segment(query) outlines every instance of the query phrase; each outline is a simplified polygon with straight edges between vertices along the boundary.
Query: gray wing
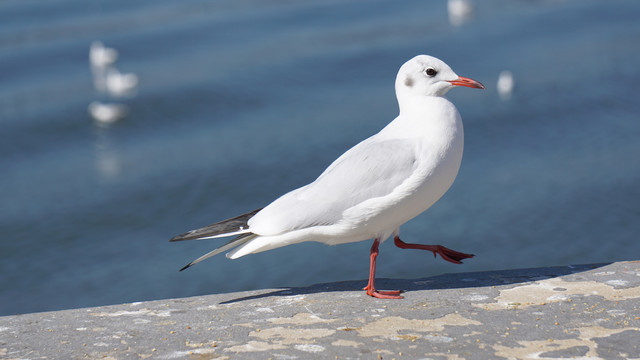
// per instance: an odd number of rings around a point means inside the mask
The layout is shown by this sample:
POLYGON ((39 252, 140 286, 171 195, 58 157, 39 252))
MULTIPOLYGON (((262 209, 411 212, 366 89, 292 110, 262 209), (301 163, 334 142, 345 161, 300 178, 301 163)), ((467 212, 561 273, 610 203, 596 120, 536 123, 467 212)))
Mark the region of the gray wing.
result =
POLYGON ((241 233, 248 228, 247 221, 262 209, 258 209, 251 212, 237 216, 233 218, 212 224, 198 229, 192 230, 180 235, 178 235, 169 240, 170 242, 199 239, 227 236, 241 233))
POLYGON ((262 235, 273 235, 297 229, 320 225, 331 225, 341 219, 344 211, 367 200, 387 195, 412 175, 416 167, 416 142, 405 139, 378 140, 373 137, 360 143, 345 153, 333 163, 311 184, 287 193, 266 207, 248 221, 252 232, 262 235))

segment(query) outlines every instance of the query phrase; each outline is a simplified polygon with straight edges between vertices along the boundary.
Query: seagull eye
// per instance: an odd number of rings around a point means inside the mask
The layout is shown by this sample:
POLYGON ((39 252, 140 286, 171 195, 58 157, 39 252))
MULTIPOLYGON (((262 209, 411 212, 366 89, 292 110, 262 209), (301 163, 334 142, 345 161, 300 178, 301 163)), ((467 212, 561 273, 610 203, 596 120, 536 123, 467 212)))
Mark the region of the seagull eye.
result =
POLYGON ((437 72, 435 69, 431 68, 427 68, 425 71, 425 73, 429 76, 434 76, 438 73, 437 72))

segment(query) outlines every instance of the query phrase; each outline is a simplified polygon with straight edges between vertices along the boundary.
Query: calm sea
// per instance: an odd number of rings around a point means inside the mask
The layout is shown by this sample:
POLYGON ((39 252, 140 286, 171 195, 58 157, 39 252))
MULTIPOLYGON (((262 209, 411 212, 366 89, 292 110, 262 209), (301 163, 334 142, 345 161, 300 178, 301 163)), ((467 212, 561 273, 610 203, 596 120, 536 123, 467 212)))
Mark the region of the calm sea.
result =
POLYGON ((298 286, 367 278, 370 241, 333 247, 311 242, 232 260, 219 256, 178 274, 182 266, 225 240, 168 243, 173 235, 264 206, 283 193, 312 181, 341 153, 386 125, 398 114, 393 85, 398 66, 415 55, 425 53, 441 58, 459 74, 484 82, 486 91, 456 88, 448 94, 463 116, 466 142, 462 168, 454 186, 433 208, 401 227, 404 241, 438 244, 477 255, 462 265, 450 264, 428 253, 397 249, 390 241, 381 246, 378 277, 419 278, 443 273, 640 259, 640 2, 582 0, 550 1, 473 1, 474 11, 465 19, 449 19, 446 1, 266 1, 262 0, 166 1, 4 0, 0 8, 0 315, 23 313, 271 287, 298 286), (120 53, 113 69, 138 75, 139 85, 127 94, 112 94, 96 89, 88 58, 90 44, 97 39, 120 53), (92 101, 121 104, 129 110, 121 121, 100 126, 86 110, 92 101), (511 71, 515 84, 510 96, 500 96, 496 84, 500 72, 511 71))

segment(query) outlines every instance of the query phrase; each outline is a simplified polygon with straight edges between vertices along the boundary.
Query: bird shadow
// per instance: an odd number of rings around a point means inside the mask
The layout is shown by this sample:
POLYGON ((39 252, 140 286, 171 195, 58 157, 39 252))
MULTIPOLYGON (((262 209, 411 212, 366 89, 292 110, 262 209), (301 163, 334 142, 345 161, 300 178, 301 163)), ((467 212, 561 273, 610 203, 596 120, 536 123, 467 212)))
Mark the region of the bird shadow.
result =
MULTIPOLYGON (((376 287, 381 290, 392 289, 401 289, 405 292, 424 290, 458 289, 505 285, 509 285, 553 278, 584 272, 606 266, 612 263, 600 263, 598 264, 591 264, 536 268, 474 272, 444 274, 425 278, 413 279, 388 279, 384 278, 376 279, 376 287)), ((330 283, 317 284, 305 287, 295 287, 279 289, 259 294, 240 297, 220 302, 220 304, 229 304, 271 297, 284 297, 320 293, 353 291, 362 290, 368 280, 350 280, 330 283)))

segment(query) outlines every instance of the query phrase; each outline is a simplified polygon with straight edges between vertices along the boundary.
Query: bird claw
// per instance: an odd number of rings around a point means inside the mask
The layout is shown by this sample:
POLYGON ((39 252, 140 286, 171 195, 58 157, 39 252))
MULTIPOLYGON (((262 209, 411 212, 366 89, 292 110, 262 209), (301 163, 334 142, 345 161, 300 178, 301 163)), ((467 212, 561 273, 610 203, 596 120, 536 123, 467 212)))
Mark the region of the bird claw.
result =
POLYGON ((403 299, 403 297, 399 295, 404 291, 400 290, 379 291, 369 285, 368 285, 362 289, 366 291, 367 295, 377 298, 386 299, 403 299))
POLYGON ((474 254, 468 254, 449 249, 443 246, 438 245, 436 251, 434 251, 434 257, 436 252, 445 260, 454 263, 458 264, 462 264, 462 260, 467 258, 471 258, 475 256, 474 254))
POLYGON ((389 291, 378 291, 374 289, 375 290, 367 290, 367 295, 377 298, 382 299, 402 299, 405 297, 398 295, 402 292, 401 290, 389 291))
POLYGON ((394 239, 394 244, 400 248, 407 249, 414 249, 425 250, 433 252, 435 258, 437 253, 445 260, 454 263, 458 264, 462 264, 461 260, 474 257, 474 254, 468 254, 456 251, 445 247, 440 245, 409 244, 404 242, 397 236, 394 239))

